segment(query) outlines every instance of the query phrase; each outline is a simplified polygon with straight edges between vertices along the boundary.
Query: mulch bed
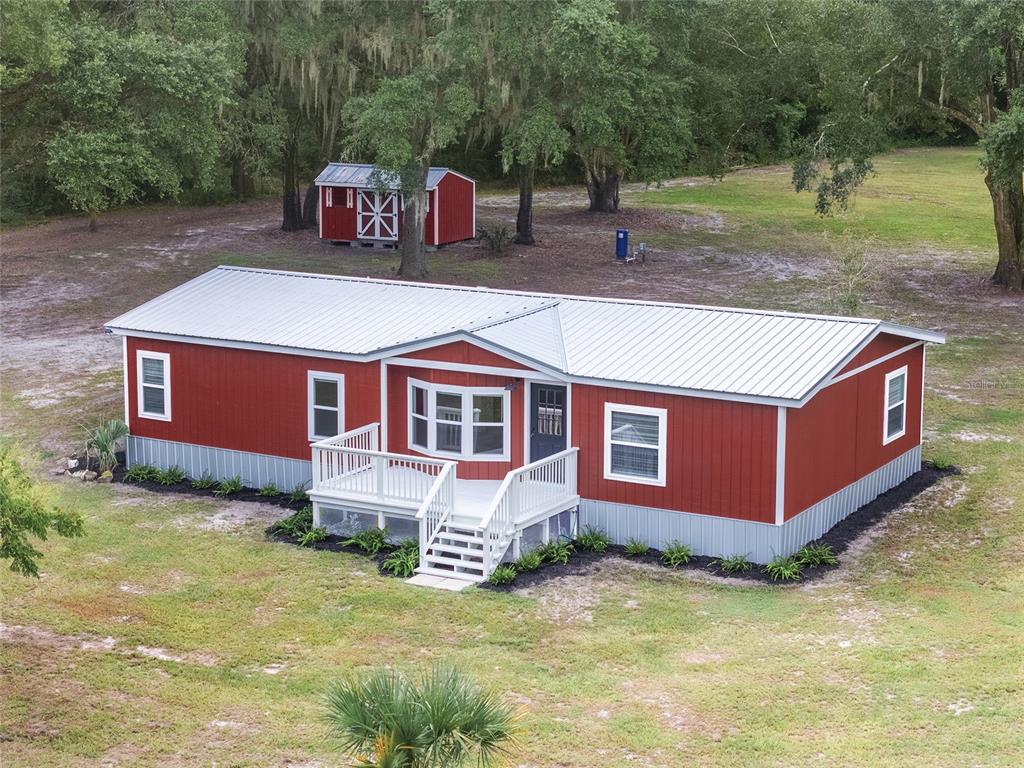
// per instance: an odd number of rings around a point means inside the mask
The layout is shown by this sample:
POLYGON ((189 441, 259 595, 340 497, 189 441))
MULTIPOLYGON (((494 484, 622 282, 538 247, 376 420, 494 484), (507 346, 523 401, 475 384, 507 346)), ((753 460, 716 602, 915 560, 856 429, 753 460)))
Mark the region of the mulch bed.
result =
POLYGON ((312 550, 338 552, 359 555, 372 561, 381 575, 389 577, 398 578, 390 572, 383 570, 382 565, 387 555, 396 550, 397 546, 387 545, 372 556, 359 547, 352 545, 345 545, 346 538, 334 535, 328 535, 324 540, 301 545, 298 537, 274 532, 269 526, 265 531, 267 537, 275 542, 290 544, 312 550))
POLYGON ((891 513, 917 495, 947 476, 960 473, 955 467, 939 468, 929 462, 923 462, 922 469, 900 484, 854 512, 813 543, 830 545, 840 561, 838 565, 802 569, 799 581, 774 581, 758 564, 740 573, 725 573, 716 565, 717 558, 696 555, 685 565, 672 569, 662 563, 660 551, 653 549, 641 556, 629 556, 622 545, 610 545, 603 554, 575 549, 567 564, 545 564, 535 571, 518 573, 514 582, 505 585, 481 584, 481 588, 499 592, 515 592, 537 586, 564 576, 585 575, 606 558, 615 557, 629 561, 657 566, 666 570, 697 571, 741 584, 758 583, 786 586, 814 581, 843 566, 842 555, 856 539, 891 513))
MULTIPOLYGON (((697 571, 739 583, 760 583, 778 585, 789 585, 814 581, 842 566, 842 554, 867 530, 881 521, 889 514, 945 477, 960 473, 956 467, 938 467, 926 460, 920 470, 902 483, 851 514, 813 543, 829 545, 840 560, 839 565, 804 568, 798 581, 784 582, 774 581, 759 565, 738 573, 725 573, 717 566, 717 557, 695 556, 685 565, 672 569, 662 563, 660 551, 652 548, 640 556, 627 555, 624 546, 611 544, 603 554, 575 549, 566 565, 546 563, 535 571, 519 573, 512 584, 499 585, 483 582, 479 587, 498 592, 514 592, 566 576, 584 575, 605 558, 614 557, 673 570, 697 571)), ((307 505, 308 501, 295 502, 285 493, 276 497, 259 496, 257 489, 245 488, 228 496, 217 496, 212 489, 193 489, 190 479, 166 486, 153 481, 129 482, 124 481, 124 456, 120 453, 118 466, 113 471, 113 481, 137 486, 155 492, 193 495, 198 497, 238 501, 251 501, 275 505, 293 512, 307 505)), ((371 557, 357 546, 343 545, 344 538, 330 534, 326 539, 304 545, 310 549, 355 554, 372 559, 381 575, 393 576, 380 568, 384 558, 397 547, 387 546, 371 557)), ((269 527, 265 533, 271 540, 301 546, 297 537, 273 533, 269 527)), ((99 470, 94 459, 87 466, 83 457, 79 457, 79 469, 99 470)))

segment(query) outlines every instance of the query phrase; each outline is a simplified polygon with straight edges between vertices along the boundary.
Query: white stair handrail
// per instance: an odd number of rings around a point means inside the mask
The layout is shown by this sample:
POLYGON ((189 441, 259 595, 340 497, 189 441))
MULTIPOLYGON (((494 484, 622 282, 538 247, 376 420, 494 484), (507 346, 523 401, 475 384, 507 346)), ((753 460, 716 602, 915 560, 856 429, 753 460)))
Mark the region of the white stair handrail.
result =
POLYGON ((523 512, 534 512, 538 503, 551 502, 558 503, 575 496, 577 488, 577 447, 570 447, 560 452, 510 471, 503 480, 492 502, 476 530, 482 534, 485 577, 490 574, 510 543, 516 524, 527 516, 523 512), (532 490, 534 485, 541 485, 543 489, 540 497, 532 490), (535 483, 524 482, 528 478, 537 478, 535 483), (557 494, 552 498, 552 488, 557 494))
POLYGON ((425 563, 427 551, 433 543, 438 533, 448 520, 454 508, 456 473, 456 462, 446 461, 416 513, 416 518, 419 522, 420 561, 425 563))

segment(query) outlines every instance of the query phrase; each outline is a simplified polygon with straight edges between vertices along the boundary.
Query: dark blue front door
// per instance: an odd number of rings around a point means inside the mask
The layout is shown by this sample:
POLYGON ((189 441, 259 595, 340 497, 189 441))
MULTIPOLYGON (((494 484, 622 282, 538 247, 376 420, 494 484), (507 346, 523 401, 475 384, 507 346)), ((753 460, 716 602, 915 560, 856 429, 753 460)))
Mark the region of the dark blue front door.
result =
POLYGON ((564 450, 567 446, 566 429, 566 386, 532 383, 530 387, 530 462, 536 461, 564 450))

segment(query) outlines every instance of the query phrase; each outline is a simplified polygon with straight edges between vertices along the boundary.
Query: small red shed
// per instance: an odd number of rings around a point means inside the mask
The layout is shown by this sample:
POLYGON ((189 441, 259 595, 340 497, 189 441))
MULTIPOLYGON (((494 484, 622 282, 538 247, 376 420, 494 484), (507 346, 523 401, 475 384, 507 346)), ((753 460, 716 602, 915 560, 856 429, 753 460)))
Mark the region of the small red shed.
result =
MULTIPOLYGON (((334 242, 378 244, 398 243, 400 238, 403 202, 397 177, 389 173, 374 174, 376 167, 368 164, 331 163, 320 173, 315 182, 320 194, 319 208, 320 238, 334 242), (379 179, 385 180, 386 188, 380 189, 379 179)), ((425 216, 425 243, 430 247, 472 239, 476 234, 475 211, 475 180, 448 168, 430 167, 427 178, 427 210, 425 216)))

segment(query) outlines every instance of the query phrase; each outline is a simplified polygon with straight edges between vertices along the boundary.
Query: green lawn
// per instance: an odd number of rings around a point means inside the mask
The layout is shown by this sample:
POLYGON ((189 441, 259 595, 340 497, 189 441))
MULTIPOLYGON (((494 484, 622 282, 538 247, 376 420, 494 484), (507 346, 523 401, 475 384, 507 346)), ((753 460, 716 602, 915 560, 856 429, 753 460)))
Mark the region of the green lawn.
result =
POLYGON ((992 249, 995 243, 990 199, 982 182, 979 151, 972 148, 947 148, 899 151, 875 159, 876 172, 855 195, 846 215, 824 220, 814 213, 814 192, 796 194, 792 187, 790 168, 757 169, 727 175, 722 181, 692 186, 652 190, 639 196, 645 204, 680 207, 691 212, 719 211, 746 231, 785 234, 817 234, 823 229, 835 232, 847 229, 857 235, 871 237, 886 245, 903 246, 929 245, 948 250, 992 249))
MULTIPOLYGON (((0 399, 5 435, 39 471, 40 488, 52 501, 86 515, 86 538, 46 542, 40 581, 0 574, 3 638, 0 655, 0 757, 4 766, 335 766, 352 762, 333 751, 321 719, 323 691, 332 678, 376 664, 415 670, 434 663, 457 664, 522 707, 521 738, 511 766, 1020 766, 1024 754, 1024 304, 985 287, 982 266, 992 259, 987 202, 974 151, 938 150, 895 153, 878 160, 879 174, 856 200, 856 215, 836 224, 879 237, 899 252, 869 300, 949 334, 949 344, 928 350, 925 456, 953 463, 963 471, 926 492, 857 546, 828 580, 793 588, 727 586, 664 570, 643 570, 612 561, 587 576, 567 578, 523 595, 423 591, 377 575, 371 563, 355 555, 314 552, 265 540, 266 516, 222 530, 220 513, 246 514, 252 506, 153 494, 131 488, 87 485, 48 476, 58 454, 42 447, 63 421, 69 433, 92 401, 117 407, 119 350, 113 352, 110 370, 81 378, 58 405, 35 409, 8 384, 0 399)), ((715 185, 644 193, 646 203, 720 212, 728 224, 721 235, 693 234, 703 244, 717 238, 723 253, 792 240, 780 257, 798 263, 820 244, 809 198, 792 195, 784 171, 741 173, 715 185)), ((437 273, 488 269, 497 287, 519 278, 501 263, 444 254, 437 273)), ((712 259, 703 274, 716 287, 757 305, 757 287, 714 272, 712 259)), ((773 296, 810 309, 808 279, 774 281, 773 296)))

